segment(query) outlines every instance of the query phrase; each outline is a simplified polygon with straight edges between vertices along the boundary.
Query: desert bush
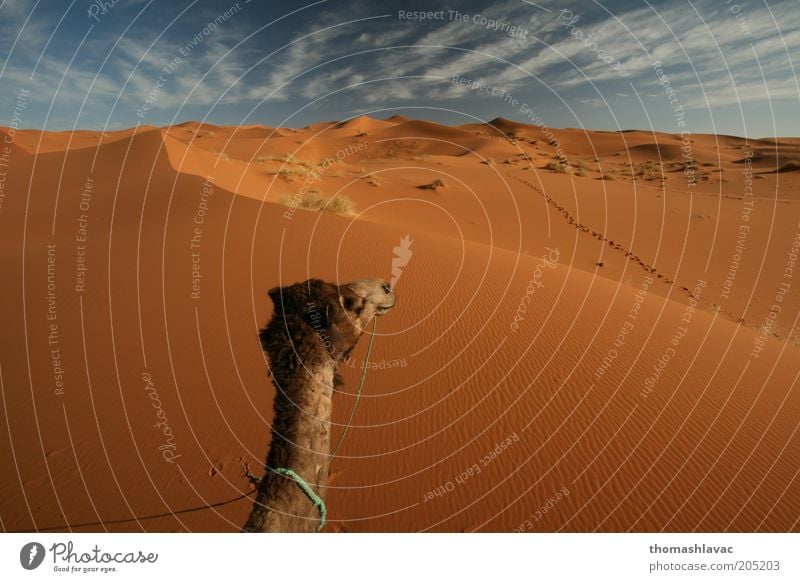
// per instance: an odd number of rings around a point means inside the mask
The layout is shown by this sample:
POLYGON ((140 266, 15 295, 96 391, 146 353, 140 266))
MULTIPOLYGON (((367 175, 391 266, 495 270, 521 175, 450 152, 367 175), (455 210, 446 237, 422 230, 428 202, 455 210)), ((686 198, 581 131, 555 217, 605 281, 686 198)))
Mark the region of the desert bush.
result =
POLYGON ((558 173, 571 174, 582 177, 587 175, 587 171, 595 171, 592 165, 584 160, 580 159, 569 159, 563 156, 553 155, 553 161, 547 163, 544 168, 558 173))
POLYGON ((575 169, 567 163, 554 161, 552 161, 547 163, 544 167, 549 170, 559 173, 569 174, 573 174, 575 171, 575 169))
POLYGON ((663 178, 663 169, 660 163, 652 161, 647 161, 637 165, 634 169, 633 174, 638 177, 641 177, 646 180, 655 180, 663 178))
POLYGON ((313 175, 310 171, 304 167, 298 167, 284 166, 270 173, 272 173, 291 181, 295 176, 304 176, 302 177, 313 175))
POLYGON ((277 162, 285 164, 289 164, 302 166, 306 168, 311 168, 312 166, 308 162, 295 158, 290 152, 280 156, 270 155, 260 155, 255 158, 256 163, 277 162))
POLYGON ((419 189, 436 190, 439 188, 446 187, 446 183, 442 179, 438 178, 432 181, 431 183, 419 186, 418 187, 419 189))
POLYGON ((319 189, 313 189, 304 192, 302 195, 291 196, 285 195, 280 198, 280 203, 288 206, 312 211, 325 212, 342 215, 352 215, 355 210, 354 204, 350 198, 346 196, 337 194, 329 197, 324 196, 319 189))

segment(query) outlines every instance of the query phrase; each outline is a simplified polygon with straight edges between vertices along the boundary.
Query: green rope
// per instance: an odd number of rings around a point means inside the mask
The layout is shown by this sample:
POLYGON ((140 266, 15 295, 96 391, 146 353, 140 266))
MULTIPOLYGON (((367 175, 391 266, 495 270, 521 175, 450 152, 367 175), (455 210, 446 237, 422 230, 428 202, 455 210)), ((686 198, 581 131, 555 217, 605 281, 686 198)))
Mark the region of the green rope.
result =
POLYGON ((317 529, 319 532, 324 526, 326 521, 327 509, 325 504, 321 497, 318 496, 307 482, 297 473, 290 469, 279 467, 271 470, 276 473, 290 478, 294 480, 303 492, 318 509, 320 514, 320 522, 317 529))
MULTIPOLYGON (((317 531, 320 531, 326 523, 327 509, 323 500, 300 475, 290 469, 280 467, 278 468, 269 468, 274 472, 290 478, 294 480, 303 492, 318 509, 320 514, 320 521, 317 531)), ((373 320, 373 328, 371 337, 368 346, 367 352, 358 390, 355 401, 351 410, 343 432, 330 457, 331 461, 335 456, 343 442, 351 424, 365 383, 365 379, 375 335, 377 320, 377 316, 373 320)))
POLYGON ((375 336, 375 332, 377 323, 377 317, 373 317, 373 328, 368 347, 364 365, 362 371, 360 382, 355 401, 351 410, 343 432, 339 440, 330 457, 332 461, 343 442, 352 422, 363 389, 370 356, 375 336))

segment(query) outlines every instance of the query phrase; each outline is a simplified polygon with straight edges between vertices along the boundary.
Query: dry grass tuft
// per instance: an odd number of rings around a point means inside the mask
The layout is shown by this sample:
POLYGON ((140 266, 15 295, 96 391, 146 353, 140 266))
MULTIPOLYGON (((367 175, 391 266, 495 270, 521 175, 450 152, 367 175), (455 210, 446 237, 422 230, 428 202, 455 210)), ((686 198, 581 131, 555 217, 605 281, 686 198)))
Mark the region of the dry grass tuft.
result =
POLYGON ((281 204, 294 208, 298 208, 311 211, 324 212, 348 216, 355 214, 355 207, 353 201, 346 196, 336 194, 329 197, 324 196, 319 189, 307 190, 303 195, 290 196, 286 195, 282 196, 280 200, 281 204))
POLYGON ((558 173, 569 174, 575 173, 575 168, 567 163, 558 161, 552 161, 545 164, 544 168, 558 173))
POLYGON ((312 165, 305 161, 297 159, 291 154, 288 153, 281 156, 267 155, 260 155, 255 158, 255 163, 262 164, 266 162, 277 162, 285 164, 296 165, 308 168, 312 168, 312 165))
POLYGON ((662 166, 660 163, 653 161, 647 161, 637 165, 634 170, 634 176, 650 181, 664 178, 664 171, 662 166))
POLYGON ((556 172, 584 177, 588 171, 592 171, 593 169, 591 165, 582 159, 567 159, 566 157, 555 155, 553 157, 554 161, 548 162, 543 168, 556 172))
POLYGON ((312 172, 306 168, 301 166, 297 167, 285 166, 269 173, 275 174, 287 180, 291 181, 297 176, 305 177, 307 176, 311 176, 312 172))

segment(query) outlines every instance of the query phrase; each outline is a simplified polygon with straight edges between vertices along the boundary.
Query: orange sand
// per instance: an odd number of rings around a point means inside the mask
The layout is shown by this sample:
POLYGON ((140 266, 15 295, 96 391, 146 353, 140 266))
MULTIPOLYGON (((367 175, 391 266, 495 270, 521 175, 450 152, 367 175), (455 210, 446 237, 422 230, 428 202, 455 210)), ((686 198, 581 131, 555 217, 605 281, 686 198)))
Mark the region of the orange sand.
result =
MULTIPOLYGON (((0 216, 5 287, 0 315, 4 331, 0 359, 2 402, 0 517, 5 531, 236 531, 252 506, 245 466, 260 475, 268 441, 273 390, 256 334, 272 313, 266 290, 312 277, 336 281, 391 275, 392 249, 409 234, 413 255, 398 281, 399 306, 379 322, 371 372, 348 439, 332 467, 327 531, 784 531, 800 529, 800 396, 796 387, 800 368, 800 274, 788 256, 800 230, 800 172, 777 170, 800 155, 798 139, 746 141, 732 136, 695 135, 690 145, 697 184, 688 182, 680 135, 554 129, 551 140, 539 128, 502 120, 453 128, 398 116, 385 120, 365 118, 293 129, 253 126, 234 128, 195 122, 114 132, 16 132, 9 150, 0 216), (279 201, 303 188, 352 198, 355 217, 288 209, 279 201), (568 158, 568 174, 544 168, 558 152, 568 158), (438 177, 446 185, 425 190, 438 177)), ((335 424, 347 417, 367 345, 363 338, 345 375, 347 393, 335 396, 335 424)))

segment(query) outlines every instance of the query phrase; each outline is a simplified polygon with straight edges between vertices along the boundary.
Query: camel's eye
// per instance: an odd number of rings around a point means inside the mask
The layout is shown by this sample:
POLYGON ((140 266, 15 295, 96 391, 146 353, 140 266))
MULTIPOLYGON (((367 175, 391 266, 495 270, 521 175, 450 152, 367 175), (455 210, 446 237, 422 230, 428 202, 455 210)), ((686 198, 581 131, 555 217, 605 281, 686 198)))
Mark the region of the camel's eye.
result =
POLYGON ((383 283, 381 286, 385 294, 390 294, 392 291, 391 286, 387 283, 383 283))

